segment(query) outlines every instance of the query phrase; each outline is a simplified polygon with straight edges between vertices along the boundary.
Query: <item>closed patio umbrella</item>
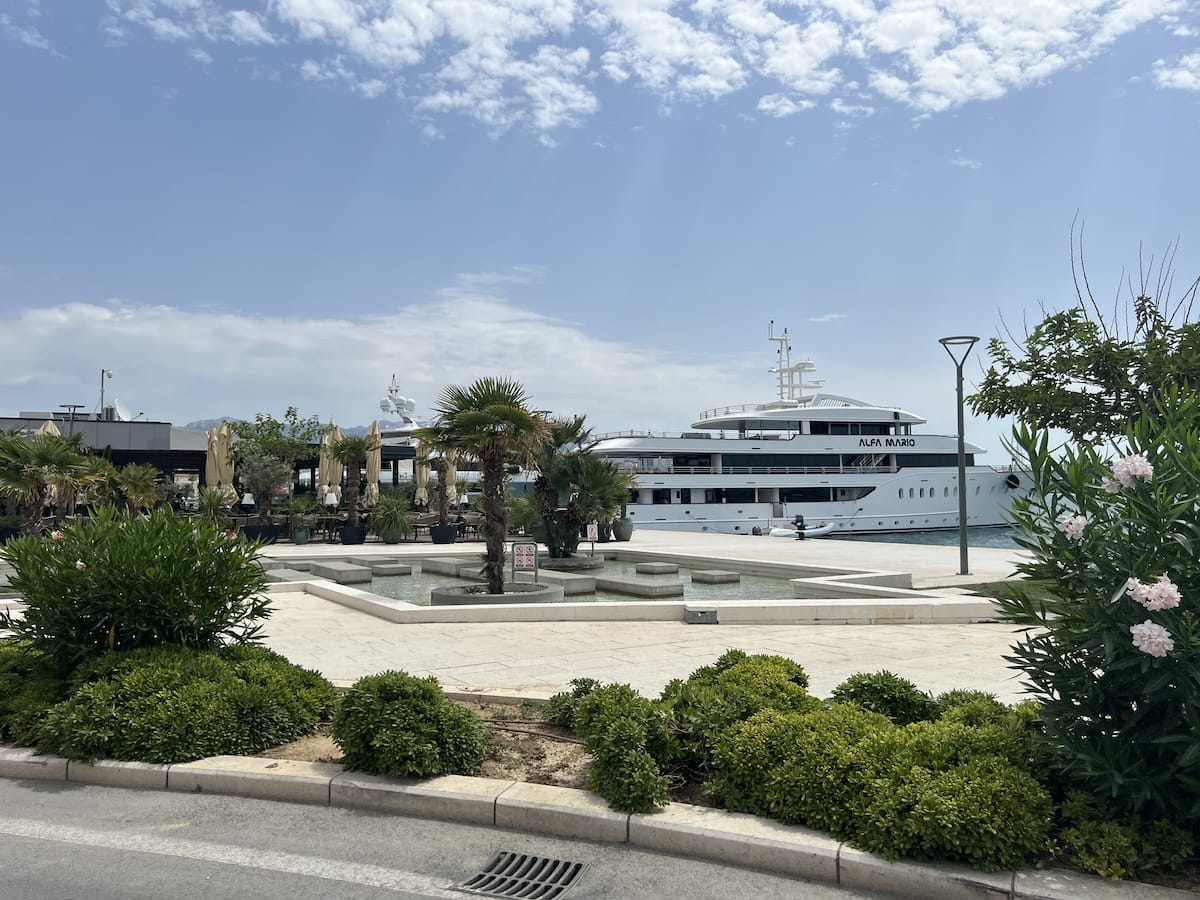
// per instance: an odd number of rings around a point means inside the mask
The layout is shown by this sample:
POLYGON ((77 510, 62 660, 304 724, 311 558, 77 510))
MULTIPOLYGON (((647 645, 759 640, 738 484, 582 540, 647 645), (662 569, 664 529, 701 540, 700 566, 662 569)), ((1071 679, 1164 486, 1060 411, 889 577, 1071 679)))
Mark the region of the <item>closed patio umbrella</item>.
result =
POLYGON ((365 507, 371 508, 378 504, 379 496, 379 483, 382 461, 382 452, 381 433, 379 421, 375 419, 367 433, 368 440, 374 445, 374 449, 368 452, 365 465, 366 471, 366 487, 364 492, 363 503, 365 507))
POLYGON ((61 433, 52 419, 48 419, 37 429, 36 434, 39 435, 48 435, 56 437, 61 437, 61 433))
POLYGON ((422 461, 426 452, 418 442, 416 446, 416 456, 413 463, 413 470, 415 490, 414 495, 414 502, 428 504, 428 484, 430 469, 428 463, 422 461))
POLYGON ((339 502, 341 498, 341 484, 344 467, 333 455, 333 446, 345 436, 340 428, 331 420, 327 430, 321 441, 318 471, 318 501, 325 505, 327 493, 333 493, 339 502))
POLYGON ((216 443, 214 456, 216 478, 209 482, 209 486, 219 488, 225 496, 228 503, 233 503, 237 501, 237 495, 233 486, 234 476, 234 468, 232 454, 234 433, 231 422, 224 421, 216 429, 216 443))
POLYGON ((454 462, 451 458, 446 471, 447 486, 447 496, 451 507, 455 506, 459 501, 457 494, 457 470, 454 462))

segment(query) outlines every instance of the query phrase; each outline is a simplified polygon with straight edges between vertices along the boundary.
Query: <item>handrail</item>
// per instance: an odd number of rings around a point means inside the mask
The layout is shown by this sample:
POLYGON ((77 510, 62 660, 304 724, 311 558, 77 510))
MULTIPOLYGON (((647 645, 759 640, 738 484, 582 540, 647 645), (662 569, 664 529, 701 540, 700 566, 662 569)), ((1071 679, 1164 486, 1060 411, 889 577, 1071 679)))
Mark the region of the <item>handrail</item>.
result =
POLYGON ((802 475, 837 474, 893 474, 899 471, 899 466, 843 466, 821 467, 793 466, 778 467, 762 466, 722 466, 719 471, 710 466, 633 466, 628 469, 631 473, 649 475, 802 475))

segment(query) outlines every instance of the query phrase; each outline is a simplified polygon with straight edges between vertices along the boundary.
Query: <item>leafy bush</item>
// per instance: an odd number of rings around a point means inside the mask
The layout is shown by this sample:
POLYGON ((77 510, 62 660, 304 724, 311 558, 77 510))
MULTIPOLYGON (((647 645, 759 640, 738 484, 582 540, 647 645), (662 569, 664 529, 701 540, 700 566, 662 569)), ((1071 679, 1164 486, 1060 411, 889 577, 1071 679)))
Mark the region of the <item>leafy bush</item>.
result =
POLYGON ((478 769, 484 754, 484 736, 481 722, 476 714, 445 699, 435 678, 415 678, 403 672, 390 671, 359 679, 344 696, 333 722, 333 737, 344 753, 345 768, 369 773, 402 777, 428 777, 446 774, 470 774, 478 769))
POLYGON ((229 654, 171 646, 162 646, 111 654, 84 664, 72 676, 73 689, 68 699, 50 708, 33 731, 33 742, 39 751, 86 759, 99 757, 160 763, 182 762, 213 755, 255 753, 287 741, 309 731, 330 712, 336 696, 333 686, 314 673, 295 666, 269 651, 243 647, 229 654))
POLYGON ((1137 819, 1118 822, 1101 814, 1094 799, 1078 791, 1071 791, 1062 804, 1061 816, 1066 825, 1059 835, 1061 849, 1067 859, 1079 868, 1109 878, 1118 879, 1154 869, 1177 867, 1192 856, 1195 845, 1195 835, 1162 819, 1147 823, 1137 819))
POLYGON ((934 701, 938 717, 944 716, 950 710, 975 701, 992 701, 1003 709, 1007 708, 996 699, 996 695, 989 692, 970 689, 953 689, 935 696, 934 701))
POLYGON ((1115 460, 1106 459, 1104 449, 1084 444, 1050 450, 1048 434, 1019 427, 1014 441, 1032 469, 1033 491, 1013 506, 1018 542, 1032 557, 1017 568, 1037 589, 997 599, 1003 620, 1026 627, 1011 656, 1043 706, 1044 748, 1059 779, 1100 799, 1107 814, 1118 819, 1166 820, 1193 831, 1200 825, 1200 748, 1196 741, 1200 690, 1196 661, 1199 652, 1200 530, 1196 522, 1200 475, 1200 396, 1168 389, 1129 426, 1115 460))
POLYGON ((732 725, 766 709, 800 712, 818 708, 822 703, 807 693, 808 676, 799 664, 782 656, 759 655, 749 656, 741 651, 729 651, 713 665, 702 667, 691 674, 685 681, 675 680, 666 685, 661 699, 669 712, 671 729, 675 736, 672 758, 674 764, 706 771, 709 766, 713 742, 719 734, 732 725))
POLYGON ((618 810, 629 812, 651 812, 668 801, 668 783, 661 773, 663 764, 670 756, 671 739, 667 729, 665 713, 657 703, 641 696, 628 684, 611 684, 597 688, 579 701, 575 713, 575 723, 586 749, 596 758, 590 776, 592 788, 618 810))
POLYGON ((599 681, 589 678, 577 678, 570 681, 571 691, 557 693, 550 697, 545 709, 545 718, 552 724, 571 730, 575 730, 575 714, 579 701, 588 695, 600 685, 599 681))
POLYGON ((0 628, 7 628, 67 668, 111 650, 131 650, 163 643, 212 650, 226 643, 254 641, 272 608, 264 595, 265 575, 254 562, 255 548, 198 519, 179 519, 168 509, 160 509, 147 516, 132 516, 126 512, 101 508, 87 524, 68 525, 48 538, 28 537, 8 542, 0 552, 16 569, 9 582, 27 603, 22 619, 0 614, 0 628))
POLYGON ((934 718, 937 714, 937 707, 928 694, 920 690, 909 680, 885 670, 875 673, 857 673, 832 690, 832 700, 841 703, 853 703, 864 709, 886 715, 897 724, 904 725, 934 718))
POLYGON ((19 744, 32 743, 34 730, 49 708, 62 701, 67 695, 67 682, 54 662, 44 654, 32 649, 28 642, 14 639, 1 639, 0 644, 0 740, 10 740, 19 744))

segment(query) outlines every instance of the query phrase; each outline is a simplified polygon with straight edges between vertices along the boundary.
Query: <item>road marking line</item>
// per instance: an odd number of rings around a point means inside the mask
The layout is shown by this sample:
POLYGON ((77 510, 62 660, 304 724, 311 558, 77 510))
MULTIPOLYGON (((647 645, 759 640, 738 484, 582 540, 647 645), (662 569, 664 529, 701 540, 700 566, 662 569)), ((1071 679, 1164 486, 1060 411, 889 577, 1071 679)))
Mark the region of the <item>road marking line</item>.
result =
POLYGON ((445 880, 436 880, 417 873, 376 866, 275 851, 254 849, 183 839, 172 839, 127 833, 101 832, 25 819, 0 819, 0 834, 68 844, 177 857, 351 883, 387 889, 420 893, 430 897, 463 899, 461 893, 444 890, 445 880))

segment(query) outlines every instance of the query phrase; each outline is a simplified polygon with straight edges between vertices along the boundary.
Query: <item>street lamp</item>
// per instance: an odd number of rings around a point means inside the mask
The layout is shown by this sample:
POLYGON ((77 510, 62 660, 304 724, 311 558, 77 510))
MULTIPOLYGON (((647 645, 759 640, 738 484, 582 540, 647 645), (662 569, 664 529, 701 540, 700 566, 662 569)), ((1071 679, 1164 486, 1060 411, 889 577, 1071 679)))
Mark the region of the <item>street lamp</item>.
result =
POLYGON ((100 371, 100 400, 99 419, 104 419, 104 408, 105 378, 111 379, 113 374, 112 369, 102 368, 100 371))
POLYGON ((980 339, 976 336, 951 336, 938 339, 955 364, 957 380, 958 471, 959 521, 960 566, 959 575, 968 575, 967 502, 967 490, 965 474, 964 403, 963 392, 963 366, 972 348, 980 339), (957 354, 961 351, 961 357, 957 354))

